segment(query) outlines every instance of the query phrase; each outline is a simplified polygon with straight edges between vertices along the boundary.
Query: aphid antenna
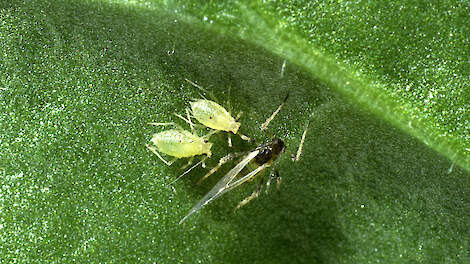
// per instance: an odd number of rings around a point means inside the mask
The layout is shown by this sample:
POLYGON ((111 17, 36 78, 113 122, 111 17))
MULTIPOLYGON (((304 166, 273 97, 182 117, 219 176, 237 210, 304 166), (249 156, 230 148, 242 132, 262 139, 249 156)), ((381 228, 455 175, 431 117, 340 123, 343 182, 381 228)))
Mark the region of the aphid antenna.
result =
POLYGON ((288 92, 282 103, 279 106, 273 113, 271 116, 266 119, 266 121, 260 126, 261 131, 265 131, 269 124, 275 117, 280 111, 289 97, 289 92, 288 92))
POLYGON ((296 155, 291 152, 290 151, 286 149, 285 152, 290 156, 292 161, 295 161, 296 155))
MULTIPOLYGON (((195 83, 188 79, 185 79, 185 81, 186 81, 192 85, 199 89, 203 92, 209 95, 210 98, 214 101, 218 103, 218 101, 217 99, 212 92, 211 92, 199 85, 195 83)), ((201 94, 199 95, 205 99, 207 98, 201 94)))
MULTIPOLYGON (((308 120, 302 135, 300 144, 299 145, 298 149, 295 155, 290 152, 291 151, 285 150, 291 157, 293 161, 299 161, 302 152, 303 146, 308 129, 310 121, 310 119, 313 115, 313 113, 309 115, 308 120)), ((279 106, 267 120, 262 124, 260 128, 264 133, 269 135, 272 138, 274 138, 273 135, 266 130, 269 124, 275 117, 280 111, 285 103, 289 97, 290 92, 288 91, 283 101, 279 106)), ((283 67, 285 67, 285 62, 284 60, 283 67)))
MULTIPOLYGON (((205 95, 204 95, 200 92, 198 92, 199 97, 203 98, 204 100, 208 100, 205 95)), ((192 101, 196 101, 200 99, 198 98, 191 98, 192 101)))
MULTIPOLYGON (((264 139, 263 143, 268 142, 274 138, 276 137, 269 131, 267 130, 262 130, 263 136, 264 134, 264 139)), ((255 145, 260 145, 260 144, 255 142, 257 144, 255 145)))
MULTIPOLYGON (((173 114, 187 123, 188 123, 191 129, 192 133, 195 133, 195 127, 204 128, 204 126, 199 124, 196 124, 192 123, 190 113, 188 108, 186 108, 187 119, 179 114, 175 113, 173 113, 173 114)), ((181 127, 175 124, 176 127, 180 129, 182 129, 181 127)))
POLYGON ((150 122, 146 124, 149 124, 147 125, 159 126, 174 125, 176 124, 172 122, 166 123, 160 123, 150 122))
POLYGON ((280 77, 283 78, 284 76, 284 74, 286 66, 286 60, 283 60, 283 65, 282 63, 280 77))
POLYGON ((160 123, 150 122, 147 124, 155 126, 165 126, 169 125, 174 126, 176 129, 181 130, 185 130, 182 127, 177 124, 173 122, 165 123, 160 123))
POLYGON ((449 168, 447 173, 450 174, 452 173, 455 163, 456 162, 452 162, 451 166, 449 168))
MULTIPOLYGON (((229 85, 228 88, 227 102, 226 102, 228 109, 228 111, 231 115, 232 109, 233 111, 232 107, 230 97, 231 99, 231 85, 229 85)), ((240 119, 243 113, 243 111, 240 111, 235 118, 235 121, 239 122, 240 119)), ((240 137, 244 138, 242 136, 247 137, 245 136, 240 134, 240 137)))
POLYGON ((190 112, 188 108, 185 109, 187 117, 187 118, 189 121, 190 126, 192 131, 194 131, 194 126, 191 120, 190 112))
POLYGON ((312 117, 314 114, 314 112, 312 112, 309 116, 306 123, 305 128, 302 134, 301 140, 295 156, 292 154, 290 154, 292 159, 292 160, 296 162, 300 160, 300 157, 303 149, 303 145, 305 141, 306 136, 309 128, 310 121, 312 117))
POLYGON ((191 128, 191 132, 195 133, 194 132, 194 127, 198 125, 196 124, 194 124, 191 120, 191 115, 189 109, 190 108, 186 108, 186 118, 181 115, 177 113, 172 113, 176 116, 184 121, 184 122, 188 123, 190 128, 191 128))
POLYGON ((309 123, 308 122, 305 129, 303 132, 299 146, 295 154, 286 149, 285 152, 291 157, 292 161, 296 162, 300 160, 300 158, 303 148, 303 146, 308 130, 309 123))
POLYGON ((204 164, 205 161, 208 157, 207 156, 205 157, 188 169, 174 180, 167 185, 171 185, 173 184, 185 175, 189 173, 192 170, 201 164, 204 164))
MULTIPOLYGON (((288 90, 286 95, 284 99, 277 109, 273 112, 271 116, 266 119, 264 123, 260 126, 261 131, 265 131, 270 123, 280 111, 286 102, 289 97, 290 93, 290 90, 288 90)), ((281 72, 280 76, 281 80, 283 78, 286 65, 286 60, 283 60, 283 63, 281 67, 281 72)))
POLYGON ((174 115, 183 120, 190 125, 192 131, 194 129, 193 125, 190 119, 186 119, 186 118, 177 113, 173 113, 174 115))
POLYGON ((155 148, 147 144, 144 145, 151 151, 161 160, 168 166, 170 166, 178 159, 176 158, 172 159, 174 160, 169 161, 169 162, 164 159, 158 152, 155 148))
POLYGON ((308 132, 309 124, 310 123, 309 120, 308 120, 305 128, 302 135, 300 144, 299 145, 295 158, 293 161, 297 161, 296 162, 300 160, 300 158, 302 151, 303 146, 307 132, 308 132))

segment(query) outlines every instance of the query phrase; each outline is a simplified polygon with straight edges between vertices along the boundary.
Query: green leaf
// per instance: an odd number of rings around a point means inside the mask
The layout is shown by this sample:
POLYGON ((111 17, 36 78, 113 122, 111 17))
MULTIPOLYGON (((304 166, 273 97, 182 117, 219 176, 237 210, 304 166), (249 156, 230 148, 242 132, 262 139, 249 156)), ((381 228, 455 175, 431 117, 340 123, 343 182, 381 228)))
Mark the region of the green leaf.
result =
MULTIPOLYGON (((469 259, 470 202, 468 94, 469 78, 469 4, 457 1, 425 2, 371 2, 252 1, 244 4, 234 1, 37 1, 0 2, 0 107, 0 217, 0 259, 2 263, 366 263, 466 263, 469 259), (144 147, 152 134, 162 129, 148 126, 147 122, 181 122, 172 113, 183 113, 190 100, 199 97, 199 91, 185 82, 185 78, 195 81, 209 90, 234 113, 242 112, 242 132, 260 142, 270 135, 259 133, 259 127, 289 92, 291 98, 270 126, 268 134, 283 138, 289 151, 295 153, 306 123, 310 121, 301 161, 293 164, 287 155, 280 160, 279 169, 283 179, 279 194, 273 188, 234 214, 229 214, 235 205, 256 188, 256 181, 244 185, 212 203, 180 225, 179 221, 234 163, 228 165, 201 185, 195 183, 207 170, 198 168, 172 186, 168 184, 183 171, 184 159, 168 168, 144 147)), ((249 149, 254 146, 233 136, 234 148, 228 148, 225 133, 211 138, 215 145, 208 166, 216 165, 218 158, 229 152, 249 149)))
POLYGON ((213 28, 225 33, 238 34, 241 38, 261 46, 309 72, 312 77, 326 83, 349 100, 363 107, 415 137, 470 171, 469 134, 470 122, 468 117, 470 52, 468 47, 470 40, 468 36, 470 19, 468 13, 470 6, 467 2, 444 1, 438 4, 425 2, 407 3, 400 1, 389 1, 381 3, 351 2, 296 1, 250 1, 249 5, 240 4, 235 1, 205 4, 207 1, 179 1, 170 6, 183 15, 188 21, 215 24, 213 28))

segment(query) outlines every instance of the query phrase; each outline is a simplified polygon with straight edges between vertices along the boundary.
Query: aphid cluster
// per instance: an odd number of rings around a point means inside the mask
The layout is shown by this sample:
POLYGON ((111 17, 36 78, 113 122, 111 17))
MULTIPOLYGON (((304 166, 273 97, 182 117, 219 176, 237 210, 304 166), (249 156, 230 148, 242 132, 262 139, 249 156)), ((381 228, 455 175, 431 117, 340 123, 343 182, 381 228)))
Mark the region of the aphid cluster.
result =
MULTIPOLYGON (((251 141, 249 138, 239 133, 240 124, 238 120, 240 115, 236 118, 232 117, 230 112, 216 102, 204 98, 192 101, 190 105, 191 109, 186 109, 186 117, 174 114, 190 125, 192 132, 185 130, 173 123, 149 123, 153 125, 173 125, 175 128, 154 134, 151 140, 152 145, 145 145, 162 160, 165 164, 170 165, 178 158, 190 157, 189 166, 194 156, 205 155, 203 159, 179 176, 176 180, 186 174, 201 163, 205 166, 204 161, 212 155, 211 150, 212 144, 208 140, 211 135, 220 131, 228 132, 228 142, 231 147, 230 134, 237 134, 244 140, 251 141), (206 135, 201 137, 195 133, 191 117, 195 118, 201 124, 213 130, 206 135), (168 162, 158 152, 174 157, 172 161, 168 162)), ((239 162, 200 200, 180 222, 184 222, 188 217, 225 193, 258 176, 268 167, 272 167, 266 185, 268 190, 271 181, 276 178, 278 189, 281 182, 281 178, 276 166, 282 153, 286 150, 285 142, 274 136, 272 140, 259 145, 250 151, 241 153, 235 152, 227 155, 219 160, 218 164, 202 177, 200 182, 214 173, 225 163, 236 158, 243 156, 239 162), (252 170, 246 174, 239 176, 249 163, 252 170)), ((238 204, 234 210, 236 210, 258 196, 261 192, 265 177, 261 177, 257 188, 253 193, 238 204)), ((289 96, 287 96, 277 109, 259 128, 264 131, 283 106, 289 96)), ((294 161, 299 160, 308 126, 303 134, 296 156, 292 157, 294 161)), ((203 90, 199 85, 187 80, 191 84, 203 90)))

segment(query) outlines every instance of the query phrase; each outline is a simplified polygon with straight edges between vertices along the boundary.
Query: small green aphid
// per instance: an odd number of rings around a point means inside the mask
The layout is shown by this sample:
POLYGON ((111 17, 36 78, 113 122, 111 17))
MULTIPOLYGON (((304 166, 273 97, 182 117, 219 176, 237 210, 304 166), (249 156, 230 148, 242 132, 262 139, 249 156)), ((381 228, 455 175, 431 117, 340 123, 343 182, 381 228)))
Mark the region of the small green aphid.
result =
MULTIPOLYGON (((212 144, 207 139, 211 134, 201 137, 195 134, 177 127, 177 129, 166 130, 153 135, 151 141, 152 145, 146 143, 146 147, 150 150, 161 160, 167 165, 169 166, 175 162, 178 158, 190 158, 187 167, 191 164, 194 157, 200 155, 206 155, 203 159, 196 164, 177 178, 178 179, 200 164, 202 163, 204 168, 204 161, 212 155, 211 150, 212 144), (174 157, 174 159, 170 161, 166 161, 160 154, 161 153, 174 157)), ((148 123, 156 126, 167 125, 175 125, 172 123, 148 123)))
MULTIPOLYGON (((208 127, 217 131, 223 131, 234 134, 238 134, 243 140, 249 141, 251 139, 246 136, 242 134, 238 133, 240 126, 240 122, 238 121, 241 115, 241 113, 235 118, 231 116, 230 112, 223 107, 219 104, 211 100, 203 99, 199 99, 191 102, 190 105, 191 109, 190 111, 192 116, 202 124, 207 127, 208 127)), ((203 91, 210 94, 210 93, 200 86, 190 80, 186 79, 186 81, 203 91)), ((231 146, 231 140, 230 135, 228 138, 229 146, 231 146)))
POLYGON ((240 126, 240 122, 233 118, 227 110, 215 102, 210 100, 204 99, 200 99, 190 103, 192 116, 202 124, 207 127, 211 128, 215 130, 219 130, 234 133, 232 134, 237 134, 240 126))
MULTIPOLYGON (((165 154, 178 158, 182 158, 191 157, 204 154, 210 157, 212 144, 205 139, 189 132, 184 130, 171 129, 165 131, 154 134, 151 141, 158 151, 165 154)), ((154 148, 151 145, 150 148, 154 148)))

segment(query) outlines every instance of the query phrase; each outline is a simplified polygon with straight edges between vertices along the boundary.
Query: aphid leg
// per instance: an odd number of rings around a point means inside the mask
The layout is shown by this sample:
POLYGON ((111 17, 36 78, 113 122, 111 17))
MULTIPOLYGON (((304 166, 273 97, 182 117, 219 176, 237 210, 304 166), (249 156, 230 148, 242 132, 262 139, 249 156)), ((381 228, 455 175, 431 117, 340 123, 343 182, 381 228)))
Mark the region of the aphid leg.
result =
POLYGON ((188 173, 193 169, 197 167, 199 165, 204 163, 204 161, 209 157, 204 157, 203 159, 194 165, 179 176, 173 181, 170 184, 170 185, 177 181, 182 177, 188 173))
POLYGON ((191 157, 190 157, 187 164, 181 167, 182 170, 186 169, 188 167, 193 163, 194 157, 195 156, 191 157))
POLYGON ((245 152, 234 152, 236 153, 231 153, 221 158, 216 166, 214 167, 199 180, 197 184, 199 184, 201 183, 207 178, 218 170, 222 165, 235 158, 243 155, 247 153, 245 152))
POLYGON ((145 146, 150 150, 161 160, 167 165, 170 166, 178 159, 176 158, 169 162, 164 159, 163 158, 157 151, 154 147, 147 144, 145 146))
POLYGON ((266 129, 269 124, 279 112, 280 111, 287 100, 289 96, 289 93, 288 93, 281 104, 279 106, 273 113, 270 117, 266 119, 266 121, 260 126, 261 131, 267 130, 266 129))
POLYGON ((242 134, 238 133, 241 139, 249 142, 253 142, 254 141, 250 138, 242 134))
POLYGON ((230 133, 227 133, 228 141, 228 146, 231 147, 232 147, 232 142, 231 138, 230 133))
POLYGON ((190 125, 192 131, 194 129, 193 125, 194 126, 190 120, 191 119, 186 119, 186 118, 176 113, 174 113, 174 115, 183 120, 190 125))
MULTIPOLYGON (((271 170, 268 180, 266 184, 266 191, 265 189, 266 194, 268 193, 271 181, 274 179, 275 175, 275 166, 273 166, 273 168, 271 170)), ((276 171, 277 173, 277 168, 276 171)))
POLYGON ((280 187, 282 180, 282 179, 277 169, 278 168, 275 168, 276 180, 277 184, 276 187, 278 192, 280 191, 280 187))
MULTIPOLYGON (((252 142, 252 139, 247 136, 240 133, 237 133, 241 139, 245 141, 252 142)), ((238 113, 235 119, 238 122, 240 120, 241 116, 243 113, 244 112, 239 112, 241 113, 238 113)))
POLYGON ((171 122, 169 123, 158 123, 150 122, 148 123, 149 125, 158 126, 172 125, 176 125, 175 124, 171 122))
POLYGON ((308 130, 309 122, 307 122, 306 127, 302 135, 300 144, 299 145, 296 156, 294 157, 296 158, 292 160, 294 161, 299 161, 300 159, 300 155, 301 157, 302 150, 306 135, 308 130))
POLYGON ((251 195, 247 197, 243 200, 234 208, 232 212, 234 212, 251 201, 252 200, 258 197, 262 190, 262 188, 264 181, 264 177, 261 177, 261 178, 258 184, 257 188, 251 195))

